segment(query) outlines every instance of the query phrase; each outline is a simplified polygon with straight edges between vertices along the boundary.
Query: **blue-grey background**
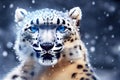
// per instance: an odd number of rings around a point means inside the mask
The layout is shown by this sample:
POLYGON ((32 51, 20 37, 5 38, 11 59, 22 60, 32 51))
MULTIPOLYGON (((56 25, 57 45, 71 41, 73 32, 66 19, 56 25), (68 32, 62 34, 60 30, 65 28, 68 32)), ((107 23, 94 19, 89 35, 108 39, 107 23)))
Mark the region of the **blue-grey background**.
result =
POLYGON ((80 32, 81 30, 82 39, 85 43, 88 49, 89 54, 90 62, 95 70, 97 75, 102 79, 100 80, 120 80, 120 34, 120 0, 0 0, 0 80, 2 80, 2 77, 14 67, 19 64, 18 60, 17 60, 12 47, 13 47, 15 39, 15 35, 14 30, 15 26, 14 19, 14 12, 17 7, 25 8, 26 9, 30 11, 32 11, 38 9, 47 8, 51 8, 59 10, 68 10, 72 8, 73 7, 78 6, 82 9, 83 15, 82 21, 79 23, 81 23, 80 32))

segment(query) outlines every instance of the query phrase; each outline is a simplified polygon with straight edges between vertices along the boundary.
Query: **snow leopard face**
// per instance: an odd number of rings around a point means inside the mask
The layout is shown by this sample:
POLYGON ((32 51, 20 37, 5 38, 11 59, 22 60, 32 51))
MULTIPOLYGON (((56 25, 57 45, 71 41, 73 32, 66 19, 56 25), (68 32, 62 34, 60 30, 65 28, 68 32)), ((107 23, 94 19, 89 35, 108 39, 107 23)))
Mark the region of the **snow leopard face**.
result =
POLYGON ((73 14, 72 12, 69 16, 67 13, 67 12, 65 13, 51 9, 43 9, 38 11, 32 12, 27 13, 26 10, 22 9, 17 9, 16 12, 15 19, 16 17, 16 22, 18 22, 19 26, 21 26, 22 29, 20 33, 20 40, 26 44, 29 45, 30 48, 28 49, 33 49, 32 54, 34 54, 38 62, 42 65, 46 65, 48 66, 56 64, 60 59, 62 53, 64 49, 65 51, 65 42, 73 42, 74 39, 72 37, 75 33, 76 35, 76 28, 74 26, 76 26, 76 24, 74 25, 74 23, 71 17, 69 17, 73 14))

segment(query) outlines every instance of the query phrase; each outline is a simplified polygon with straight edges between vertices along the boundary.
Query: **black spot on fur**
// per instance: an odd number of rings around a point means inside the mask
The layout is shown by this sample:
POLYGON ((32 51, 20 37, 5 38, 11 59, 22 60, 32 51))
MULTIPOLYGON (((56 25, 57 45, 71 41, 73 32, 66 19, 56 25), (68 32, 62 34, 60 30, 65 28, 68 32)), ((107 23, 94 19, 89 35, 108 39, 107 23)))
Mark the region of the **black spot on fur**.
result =
POLYGON ((81 45, 79 45, 79 49, 82 50, 81 45))
POLYGON ((66 24, 69 26, 71 24, 66 24))
POLYGON ((83 66, 79 64, 78 66, 77 64, 77 69, 82 69, 83 67, 83 66))
POLYGON ((33 21, 33 19, 30 23, 30 24, 34 24, 33 21))
POLYGON ((93 73, 93 70, 91 70, 89 71, 93 73))
POLYGON ((57 59, 59 59, 61 55, 59 54, 61 53, 57 53, 55 54, 57 59))
POLYGON ((66 42, 66 41, 67 40, 63 41, 66 42))
POLYGON ((36 75, 35 74, 33 71, 29 74, 32 76, 36 75))
POLYGON ((74 39, 77 40, 77 37, 74 39))
POLYGON ((74 48, 77 48, 77 46, 74 46, 74 48))
POLYGON ((39 19, 36 19, 36 24, 39 24, 39 19))
POLYGON ((93 80, 97 80, 95 76, 92 76, 92 78, 93 80))
POLYGON ((12 78, 13 79, 17 78, 19 76, 17 75, 13 75, 12 78))
POLYGON ((65 57, 65 54, 63 54, 63 57, 65 57))
POLYGON ((56 39, 59 40, 59 38, 56 39))
POLYGON ((88 64, 85 64, 86 67, 89 68, 88 64))
POLYGON ((26 70, 24 70, 23 73, 28 73, 28 71, 26 70))
POLYGON ((57 22, 57 24, 60 24, 60 21, 58 17, 57 22))
POLYGON ((85 75, 90 76, 91 76, 91 73, 88 73, 85 75))
POLYGON ((24 31, 27 31, 28 28, 25 28, 24 31))
POLYGON ((86 78, 85 80, 91 80, 87 78, 86 78))
POLYGON ((63 24, 65 24, 65 20, 63 18, 62 23, 63 24))
POLYGON ((53 22, 50 22, 50 24, 53 24, 53 22))
POLYGON ((36 57, 39 58, 40 57, 40 53, 36 52, 36 57))
POLYGON ((36 44, 33 44, 33 47, 40 47, 36 44))
POLYGON ((31 53, 30 56, 33 57, 34 55, 35 54, 31 53))
POLYGON ((72 39, 69 41, 73 42, 75 40, 72 39))
POLYGON ((84 77, 81 77, 80 80, 84 80, 84 77))
POLYGON ((69 53, 70 56, 74 55, 72 54, 74 53, 69 53))
POLYGON ((86 61, 86 55, 84 53, 84 61, 86 61))
POLYGON ((19 50, 22 50, 22 48, 20 44, 19 46, 19 50))
POLYGON ((21 40, 24 42, 27 40, 23 39, 21 40))
POLYGON ((83 72, 88 72, 88 70, 87 69, 83 69, 83 72))
POLYGON ((75 78, 77 75, 77 73, 73 73, 71 76, 71 78, 75 78))
POLYGON ((67 29, 71 31, 71 28, 69 28, 67 29))

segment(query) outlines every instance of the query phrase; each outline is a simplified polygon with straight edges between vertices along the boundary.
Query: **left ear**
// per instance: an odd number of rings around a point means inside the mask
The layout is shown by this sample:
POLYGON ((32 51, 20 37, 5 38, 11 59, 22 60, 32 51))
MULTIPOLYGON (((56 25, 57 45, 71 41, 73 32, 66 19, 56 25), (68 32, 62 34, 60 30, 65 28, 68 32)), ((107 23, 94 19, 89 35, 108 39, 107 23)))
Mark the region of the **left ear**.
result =
POLYGON ((80 8, 79 7, 76 7, 72 8, 69 12, 69 17, 73 19, 71 20, 73 20, 75 25, 78 26, 79 26, 80 21, 82 17, 82 12, 80 8))

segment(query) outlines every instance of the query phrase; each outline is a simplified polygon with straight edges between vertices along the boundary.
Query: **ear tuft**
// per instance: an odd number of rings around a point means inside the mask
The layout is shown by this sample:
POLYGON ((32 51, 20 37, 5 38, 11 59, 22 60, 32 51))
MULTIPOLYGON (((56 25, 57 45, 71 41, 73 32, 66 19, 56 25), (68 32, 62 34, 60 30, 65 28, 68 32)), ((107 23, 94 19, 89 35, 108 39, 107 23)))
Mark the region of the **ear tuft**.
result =
POLYGON ((69 17, 73 20, 75 25, 78 26, 79 26, 80 21, 82 17, 82 12, 80 8, 79 7, 76 7, 72 8, 69 12, 69 17))
POLYGON ((80 8, 79 7, 75 7, 73 8, 69 11, 69 15, 72 19, 81 20, 82 16, 82 12, 80 8))
POLYGON ((21 8, 17 8, 15 12, 15 22, 17 22, 22 21, 27 14, 27 11, 26 10, 21 8))

